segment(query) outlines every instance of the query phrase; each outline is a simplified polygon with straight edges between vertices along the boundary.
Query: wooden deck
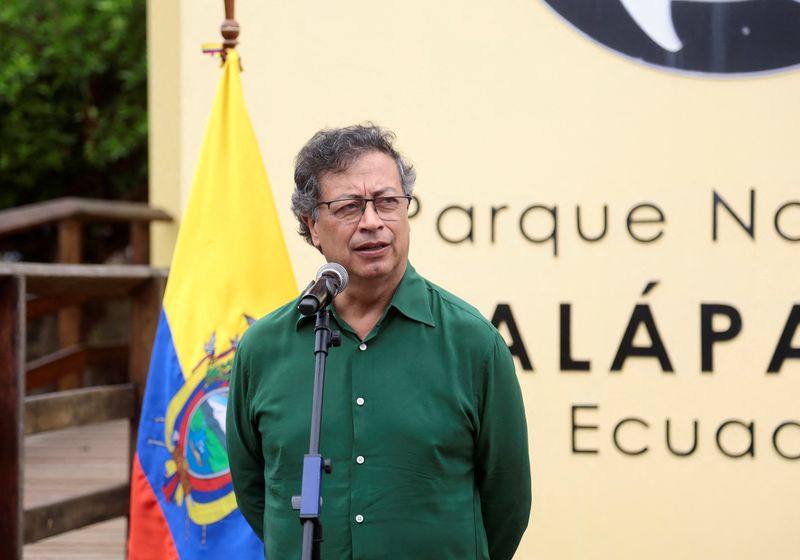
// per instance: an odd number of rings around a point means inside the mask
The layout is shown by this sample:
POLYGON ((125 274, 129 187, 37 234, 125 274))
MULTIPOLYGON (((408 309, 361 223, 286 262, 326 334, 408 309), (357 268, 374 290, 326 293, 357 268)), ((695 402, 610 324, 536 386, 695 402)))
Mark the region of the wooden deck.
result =
MULTIPOLYGON (((126 481, 128 476, 128 423, 125 419, 33 435, 25 437, 24 502, 26 508, 83 494, 126 481)), ((24 546, 24 560, 125 560, 126 518, 118 518, 24 546)))

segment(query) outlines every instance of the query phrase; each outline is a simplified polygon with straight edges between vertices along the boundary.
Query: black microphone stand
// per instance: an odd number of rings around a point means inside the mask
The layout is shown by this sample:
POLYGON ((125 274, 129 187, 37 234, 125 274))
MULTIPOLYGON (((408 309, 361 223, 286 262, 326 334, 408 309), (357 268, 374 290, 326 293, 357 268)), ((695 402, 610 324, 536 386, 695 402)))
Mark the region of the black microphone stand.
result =
POLYGON ((324 307, 316 313, 315 336, 315 371, 311 417, 309 452, 304 456, 302 477, 301 496, 292 496, 292 508, 298 510, 303 529, 302 560, 320 560, 320 545, 322 541, 321 508, 321 494, 322 472, 331 473, 332 467, 330 459, 323 459, 319 453, 325 367, 329 348, 340 346, 340 332, 330 330, 329 311, 324 307))

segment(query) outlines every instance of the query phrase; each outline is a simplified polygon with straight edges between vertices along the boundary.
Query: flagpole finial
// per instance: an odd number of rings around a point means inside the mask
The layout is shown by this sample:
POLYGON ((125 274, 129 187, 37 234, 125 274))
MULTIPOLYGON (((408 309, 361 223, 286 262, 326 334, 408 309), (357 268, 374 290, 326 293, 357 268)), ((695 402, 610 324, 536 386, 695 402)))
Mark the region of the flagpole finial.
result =
POLYGON ((225 10, 225 19, 222 23, 220 30, 223 38, 223 58, 226 50, 235 47, 238 43, 238 37, 240 30, 239 24, 234 18, 234 0, 224 0, 225 10))

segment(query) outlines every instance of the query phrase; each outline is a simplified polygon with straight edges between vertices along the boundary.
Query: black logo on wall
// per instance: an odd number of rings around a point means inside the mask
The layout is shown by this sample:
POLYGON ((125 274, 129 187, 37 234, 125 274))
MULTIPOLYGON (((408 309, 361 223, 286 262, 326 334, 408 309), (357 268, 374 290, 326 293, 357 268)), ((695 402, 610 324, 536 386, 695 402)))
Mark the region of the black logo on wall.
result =
POLYGON ((673 70, 717 74, 738 74, 771 71, 800 65, 800 0, 545 0, 556 12, 581 31, 608 47, 634 59, 673 70))

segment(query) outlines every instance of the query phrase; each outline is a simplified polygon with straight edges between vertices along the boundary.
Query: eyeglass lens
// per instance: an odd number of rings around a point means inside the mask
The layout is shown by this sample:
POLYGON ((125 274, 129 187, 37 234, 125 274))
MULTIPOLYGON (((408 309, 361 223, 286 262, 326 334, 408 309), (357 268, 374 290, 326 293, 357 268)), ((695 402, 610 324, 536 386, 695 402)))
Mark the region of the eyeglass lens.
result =
POLYGON ((360 220, 363 213, 365 212, 367 203, 372 201, 375 211, 382 220, 389 221, 398 220, 408 208, 409 203, 408 199, 401 197, 379 197, 374 199, 357 198, 337 200, 328 203, 329 208, 334 217, 341 220, 349 222, 360 220))

